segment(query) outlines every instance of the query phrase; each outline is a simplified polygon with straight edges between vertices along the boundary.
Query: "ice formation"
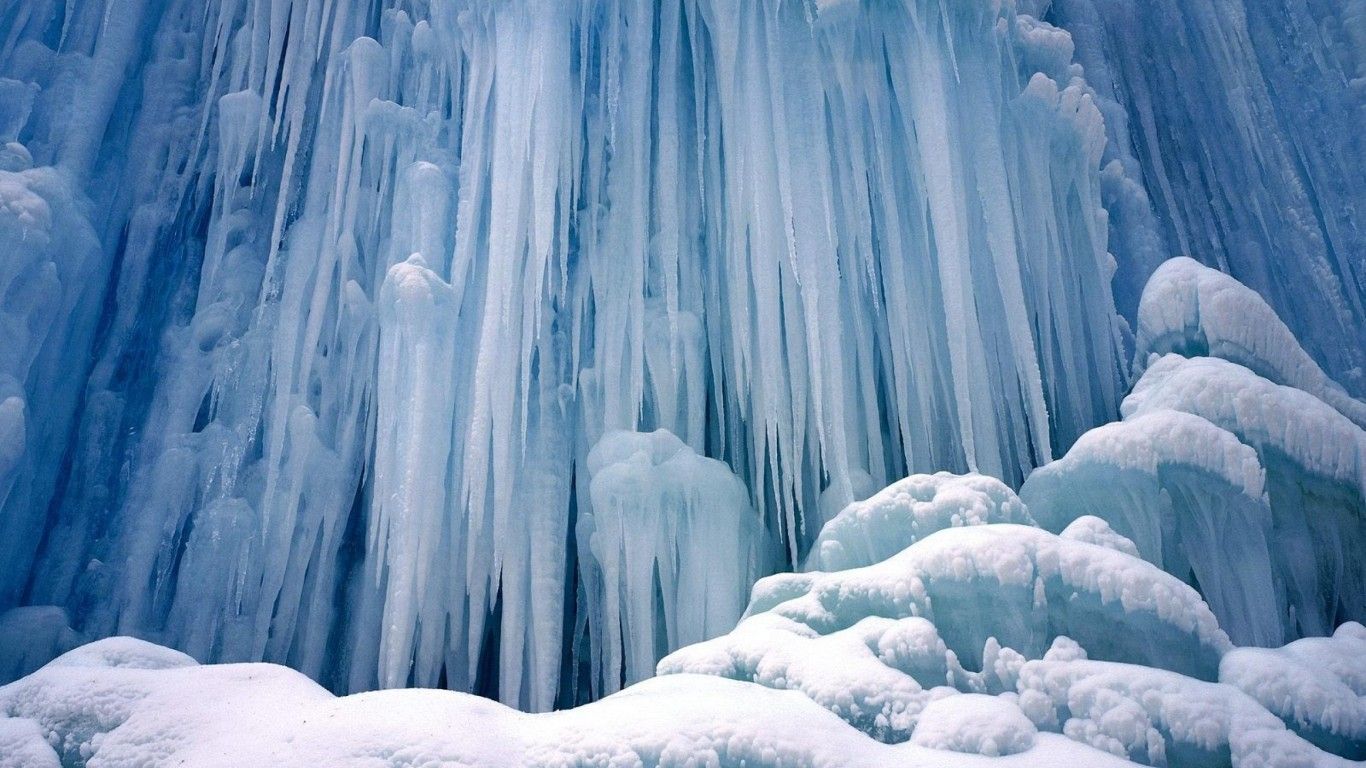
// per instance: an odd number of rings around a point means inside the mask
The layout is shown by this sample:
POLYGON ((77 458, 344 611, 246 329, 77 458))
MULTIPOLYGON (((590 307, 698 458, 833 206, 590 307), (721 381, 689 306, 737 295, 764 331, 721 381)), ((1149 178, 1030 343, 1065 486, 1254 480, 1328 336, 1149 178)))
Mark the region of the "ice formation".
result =
MULTIPOLYGON (((768 576, 755 583, 744 616, 731 628, 745 586, 762 566, 764 526, 739 476, 666 430, 607 432, 587 455, 589 510, 579 512, 576 535, 589 637, 606 634, 583 682, 604 699, 566 711, 533 716, 463 693, 424 690, 362 693, 338 698, 296 671, 269 664, 200 665, 183 653, 129 638, 110 638, 77 648, 0 690, 0 767, 71 765, 405 765, 441 762, 484 765, 963 766, 1143 765, 1166 768, 1345 768, 1366 758, 1366 628, 1358 623, 1362 503, 1360 473, 1366 430, 1310 393, 1274 383, 1227 359, 1154 355, 1122 407, 1126 419, 1085 432, 1064 457, 1032 473, 1019 496, 998 480, 977 474, 913 475, 835 513, 817 537, 805 571, 768 576), (734 567, 717 576, 697 566, 718 554, 734 567), (645 681, 651 659, 678 645, 645 681)), ((228 509, 187 551, 251 548, 229 532, 245 511, 228 509)), ((385 482, 395 513, 411 516, 423 494, 442 490, 410 475, 385 482)), ((420 261, 408 260, 402 299, 421 306, 443 295, 420 261)), ((1159 275, 1142 304, 1169 317, 1184 305, 1159 306, 1169 283, 1159 275)), ((73 639, 59 609, 37 609, 62 643, 73 639)), ((381 429, 405 451, 422 428, 381 429)), ((23 616, 19 608, 0 622, 37 627, 23 616)), ((553 693, 527 676, 524 692, 553 693)))
POLYGON ((724 463, 699 456, 666 429, 652 433, 608 432, 587 456, 592 512, 580 516, 577 533, 588 608, 589 631, 597 638, 600 656, 592 659, 597 692, 610 692, 653 675, 656 661, 667 652, 719 635, 731 628, 742 613, 749 588, 766 563, 760 520, 749 501, 745 486, 724 463))
POLYGON ((1261 294, 1328 374, 1358 398, 1366 391, 1366 229, 1359 220, 1366 201, 1360 170, 1366 166, 1366 134, 1356 128, 1366 121, 1366 30, 1362 0, 1225 0, 1198 4, 1183 0, 1022 0, 1021 8, 1067 30, 1107 127, 1105 204, 1122 234, 1112 248, 1122 258, 1115 298, 1127 314, 1152 269, 1169 256, 1188 256, 1228 274, 1261 294))
POLYGON ((624 0, 20 0, 0 5, 0 684, 0 743, 0 766, 105 765, 966 765, 1341 766, 1366 756, 1366 335, 1366 3, 1362 0, 684 0, 668 4, 624 0))
MULTIPOLYGON (((756 512, 759 548, 799 565, 828 513, 908 472, 978 471, 1014 485, 1118 409, 1128 365, 1109 282, 1116 267, 1099 171, 1105 127, 1064 32, 997 2, 828 3, 395 2, 366 7, 320 0, 53 0, 0 9, 0 142, 5 142, 0 230, 6 247, 5 351, 0 359, 0 486, 4 491, 0 605, 61 605, 88 637, 130 632, 212 659, 282 661, 342 692, 399 685, 450 686, 539 710, 593 696, 576 671, 604 651, 577 523, 595 516, 589 454, 607 433, 668 430, 698 455, 726 463, 756 512)), ((733 585, 752 573, 717 557, 704 570, 733 585)))

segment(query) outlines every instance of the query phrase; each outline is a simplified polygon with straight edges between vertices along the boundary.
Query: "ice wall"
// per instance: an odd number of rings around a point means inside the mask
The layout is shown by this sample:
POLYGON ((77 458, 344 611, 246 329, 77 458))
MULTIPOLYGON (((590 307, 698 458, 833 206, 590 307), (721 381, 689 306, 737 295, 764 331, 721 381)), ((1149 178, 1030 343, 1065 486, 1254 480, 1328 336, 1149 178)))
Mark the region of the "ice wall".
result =
MULTIPOLYGON (((472 689, 538 710, 591 695, 579 668, 608 642, 587 620, 592 569, 576 530, 581 520, 600 519, 589 452, 606 433, 670 430, 694 453, 723 462, 746 498, 725 501, 739 525, 798 564, 823 521, 821 510, 912 471, 975 470, 1015 483, 1118 409, 1125 373, 1099 171, 1105 129, 1064 34, 998 3, 468 2, 333 3, 322 0, 109 0, 12 4, 0 11, 6 173, 54 182, 12 181, 17 222, 43 198, 54 216, 2 230, 25 270, 58 269, 53 287, 5 302, 5 317, 63 335, 24 341, 49 362, 9 371, 2 425, 5 482, 24 488, 5 497, 6 545, 24 553, 0 570, 0 604, 66 605, 80 632, 142 634, 209 659, 283 661, 339 690, 412 684, 472 689), (23 232, 49 230, 66 242, 47 245, 23 232)), ((732 563, 717 574, 754 574, 732 563)))
MULTIPOLYGON (((1359 127, 1366 122, 1366 50, 1361 3, 1353 0, 1222 0, 1192 4, 1182 0, 1031 0, 1026 9, 1069 31, 1089 83, 1097 91, 1110 139, 1106 160, 1124 167, 1129 178, 1141 180, 1146 206, 1131 190, 1118 190, 1107 199, 1107 207, 1123 219, 1124 242, 1139 241, 1132 251, 1141 252, 1152 236, 1132 232, 1155 227, 1163 256, 1188 256, 1228 273, 1266 298, 1328 373, 1358 397, 1366 390, 1366 229, 1359 220, 1366 207, 1366 185, 1359 170, 1366 165, 1366 139, 1359 127)), ((1127 312, 1151 265, 1116 286, 1127 312)))

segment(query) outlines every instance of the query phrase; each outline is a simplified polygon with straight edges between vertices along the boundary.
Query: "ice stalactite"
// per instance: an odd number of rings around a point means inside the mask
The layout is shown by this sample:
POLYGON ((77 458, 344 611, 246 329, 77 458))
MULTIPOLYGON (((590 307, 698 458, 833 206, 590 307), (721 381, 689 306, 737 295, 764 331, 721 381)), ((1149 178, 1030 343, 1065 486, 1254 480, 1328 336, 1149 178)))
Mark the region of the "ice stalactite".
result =
POLYGON ((610 432, 595 445, 588 458, 591 511, 581 516, 578 525, 579 558, 586 585, 588 629, 597 637, 598 656, 593 657, 595 693, 608 693, 652 675, 656 661, 669 651, 716 636, 730 628, 740 616, 751 584, 762 574, 771 554, 743 483, 721 462, 699 456, 671 433, 661 430, 649 434, 610 432))
MULTIPOLYGON (((729 473, 725 521, 797 565, 831 510, 911 471, 978 470, 1014 484, 1117 411, 1125 380, 1122 327, 1111 298, 1101 114, 1061 32, 1002 3, 627 3, 333 3, 320 0, 28 3, 1 10, 0 71, 7 164, 32 154, 32 175, 55 167, 71 188, 52 209, 100 212, 56 227, 93 270, 78 304, 70 343, 44 342, 53 363, 92 361, 86 380, 45 367, 20 371, 0 402, 1 462, 45 436, 47 486, 6 502, 27 529, 10 540, 38 558, 4 570, 0 603, 65 605, 80 632, 148 636, 210 659, 283 661, 341 691, 395 685, 452 686, 542 710, 613 686, 579 685, 583 665, 600 681, 638 678, 649 665, 604 669, 606 632, 590 630, 582 521, 610 519, 594 498, 590 454, 608 434, 666 431, 729 473), (60 117, 73 95, 92 103, 75 124, 60 117), (64 405, 18 408, 48 390, 64 405)), ((738 563, 725 569, 724 592, 756 572, 738 563)), ((653 525, 666 532, 676 504, 660 502, 653 525)), ((40 247, 20 243, 25 258, 50 259, 40 247)), ((680 579, 711 572, 683 562, 680 579)))

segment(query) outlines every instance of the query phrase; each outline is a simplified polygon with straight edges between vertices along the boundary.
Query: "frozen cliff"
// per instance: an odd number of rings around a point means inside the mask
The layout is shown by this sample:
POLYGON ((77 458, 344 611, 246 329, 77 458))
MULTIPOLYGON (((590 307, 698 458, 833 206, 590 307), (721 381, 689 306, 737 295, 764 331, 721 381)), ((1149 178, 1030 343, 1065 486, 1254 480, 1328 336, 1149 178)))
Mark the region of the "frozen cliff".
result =
POLYGON ((116 639, 0 691, 0 751, 77 762, 150 743, 119 730, 220 683, 242 697, 279 695, 364 721, 404 697, 330 698, 380 688, 452 688, 535 713, 606 698, 589 709, 535 719, 464 698, 431 698, 431 706, 522 734, 506 764, 567 760, 562 734, 577 731, 661 764, 676 733, 645 723, 624 743, 608 722, 638 708, 668 719, 675 698, 697 743, 735 763, 940 761, 940 748, 1101 765, 1100 753, 1160 766, 1276 755, 1313 764, 1364 758, 1359 656, 1366 590, 1366 102, 1366 4, 1358 0, 679 0, 18 0, 0 5, 0 682, 25 675, 83 642, 129 634, 190 657, 116 639), (764 739, 721 750, 722 699, 737 715, 764 709, 774 742, 826 734, 814 752, 770 753, 764 739), (116 717, 62 697, 73 674, 138 698, 116 717), (1258 676, 1333 658, 1332 679, 1258 676), (638 681, 660 670, 732 677, 638 681))

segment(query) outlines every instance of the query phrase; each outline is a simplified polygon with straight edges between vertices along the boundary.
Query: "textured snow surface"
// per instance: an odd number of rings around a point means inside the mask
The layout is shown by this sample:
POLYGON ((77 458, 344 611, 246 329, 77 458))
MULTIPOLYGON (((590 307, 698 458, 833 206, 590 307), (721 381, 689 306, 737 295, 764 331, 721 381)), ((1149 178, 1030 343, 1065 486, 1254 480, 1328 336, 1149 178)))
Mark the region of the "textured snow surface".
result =
POLYGON ((800 695, 706 676, 675 676, 647 681, 598 702, 565 712, 531 716, 467 694, 426 690, 383 691, 336 698, 296 672, 268 664, 143 668, 121 665, 117 659, 154 656, 158 649, 128 638, 112 638, 87 648, 111 660, 107 666, 55 664, 0 691, 0 747, 0 767, 45 768, 49 765, 156 766, 383 766, 448 765, 519 768, 526 766, 809 766, 961 766, 1124 765, 1121 761, 1054 734, 1033 735, 1032 726, 1015 708, 1013 720, 995 725, 978 746, 1018 752, 1015 760, 986 762, 980 757, 941 751, 940 746, 963 749, 971 735, 954 727, 964 722, 951 709, 940 712, 937 728, 942 740, 931 746, 882 744, 868 738, 800 695))
POLYGON ((1151 276, 1139 305, 1136 344, 1136 373, 1141 375, 1151 356, 1177 353, 1188 357, 1203 356, 1220 358, 1242 365, 1268 380, 1307 392, 1339 410, 1359 426, 1366 427, 1366 404, 1349 396, 1342 387, 1328 377, 1261 296, 1229 276, 1187 258, 1174 258, 1162 264, 1151 276))
POLYGON ((915 475, 896 482, 865 500, 848 505, 824 526, 816 540, 806 564, 807 570, 840 570, 874 564, 895 554, 920 539, 945 528, 994 523, 1032 523, 1031 519, 1017 495, 999 480, 981 475, 962 476, 940 473, 935 475, 915 475))

